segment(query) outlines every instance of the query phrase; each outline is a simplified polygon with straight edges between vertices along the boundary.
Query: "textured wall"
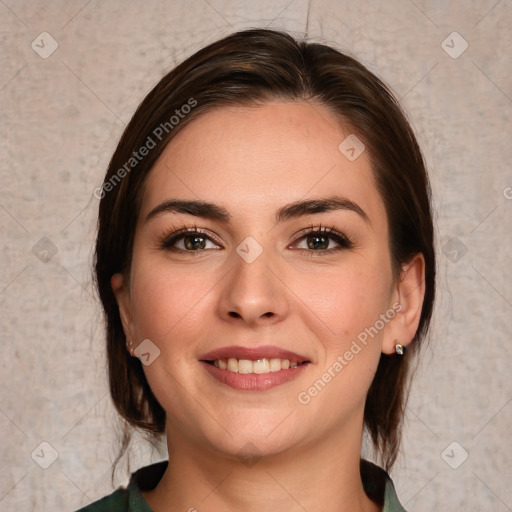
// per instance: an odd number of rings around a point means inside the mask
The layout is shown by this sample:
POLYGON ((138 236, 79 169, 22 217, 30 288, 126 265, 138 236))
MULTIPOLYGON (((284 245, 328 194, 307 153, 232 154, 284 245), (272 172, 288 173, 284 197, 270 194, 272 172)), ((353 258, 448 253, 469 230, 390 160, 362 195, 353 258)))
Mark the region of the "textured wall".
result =
MULTIPOLYGON (((121 131, 141 99, 166 70, 203 45, 239 28, 266 26, 304 33, 354 54, 391 85, 409 113, 425 153, 433 181, 439 242, 439 298, 431 345, 425 353, 412 390, 403 453, 393 473, 400 498, 410 512, 439 510, 512 511, 512 458, 510 454, 512 331, 512 151, 510 121, 512 114, 511 44, 512 8, 511 1, 475 0, 464 2, 426 1, 265 0, 258 3, 229 0, 120 1, 0 0, 1 53, 0 57, 1 151, 0 219, 2 231, 0 282, 1 329, 0 475, 0 510, 37 511, 72 510, 111 491, 109 472, 114 449, 113 414, 107 391, 99 309, 92 290, 90 263, 98 201, 93 197, 121 131)), ((134 466, 162 457, 140 441, 134 453, 134 466)))

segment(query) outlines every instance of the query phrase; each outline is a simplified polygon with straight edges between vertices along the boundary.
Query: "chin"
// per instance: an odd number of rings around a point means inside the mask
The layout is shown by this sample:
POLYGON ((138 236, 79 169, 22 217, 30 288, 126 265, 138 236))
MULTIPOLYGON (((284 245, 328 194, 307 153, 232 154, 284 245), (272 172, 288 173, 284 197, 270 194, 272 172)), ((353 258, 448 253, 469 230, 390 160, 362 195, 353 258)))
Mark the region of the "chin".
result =
POLYGON ((278 455, 295 447, 298 441, 295 432, 291 432, 283 427, 279 433, 280 427, 275 428, 280 422, 273 422, 272 425, 257 425, 253 422, 251 425, 237 426, 229 430, 232 435, 227 434, 225 431, 217 431, 215 435, 211 436, 207 436, 208 442, 214 450, 218 451, 229 457, 238 459, 244 463, 245 459, 256 459, 278 455))

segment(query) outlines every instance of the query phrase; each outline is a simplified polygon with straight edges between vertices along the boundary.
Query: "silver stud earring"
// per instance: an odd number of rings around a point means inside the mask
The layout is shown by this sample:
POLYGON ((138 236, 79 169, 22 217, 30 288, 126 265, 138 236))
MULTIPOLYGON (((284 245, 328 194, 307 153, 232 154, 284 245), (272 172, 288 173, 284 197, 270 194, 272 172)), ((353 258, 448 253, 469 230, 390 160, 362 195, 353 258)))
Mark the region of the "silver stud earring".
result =
POLYGON ((134 356, 134 349, 132 348, 133 342, 134 341, 130 341, 126 343, 126 346, 129 352, 132 357, 134 356))
POLYGON ((406 346, 398 343, 395 346, 395 350, 396 354, 401 355, 401 356, 405 355, 406 350, 406 346))

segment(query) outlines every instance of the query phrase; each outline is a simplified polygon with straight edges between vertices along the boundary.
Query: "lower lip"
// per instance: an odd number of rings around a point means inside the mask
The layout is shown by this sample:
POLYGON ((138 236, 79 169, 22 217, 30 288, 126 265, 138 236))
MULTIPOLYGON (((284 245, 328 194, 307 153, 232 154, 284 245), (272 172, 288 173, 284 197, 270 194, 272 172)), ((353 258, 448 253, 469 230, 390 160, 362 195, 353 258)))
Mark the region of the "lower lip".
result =
POLYGON ((263 374, 243 374, 218 368, 204 361, 199 361, 212 376, 222 383, 234 389, 246 391, 263 391, 285 383, 295 379, 309 366, 309 363, 301 364, 294 368, 284 369, 275 372, 271 372, 263 374))

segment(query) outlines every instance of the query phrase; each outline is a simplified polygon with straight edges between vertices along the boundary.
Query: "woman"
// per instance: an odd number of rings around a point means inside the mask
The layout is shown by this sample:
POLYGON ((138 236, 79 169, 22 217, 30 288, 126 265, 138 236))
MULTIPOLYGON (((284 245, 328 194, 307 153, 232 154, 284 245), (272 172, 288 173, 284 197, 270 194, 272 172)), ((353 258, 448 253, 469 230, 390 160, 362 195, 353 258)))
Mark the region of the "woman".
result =
POLYGON ((197 52, 163 78, 140 105, 114 153, 103 186, 95 192, 101 198, 96 253, 96 280, 106 317, 110 388, 115 407, 128 424, 156 437, 166 435, 169 459, 134 473, 127 489, 121 488, 82 511, 116 510, 149 511, 273 511, 278 510, 403 511, 387 473, 396 459, 407 392, 410 360, 427 333, 434 300, 435 265, 429 184, 422 156, 407 120, 385 85, 357 61, 325 45, 296 41, 286 33, 257 29, 235 33, 197 52), (364 430, 373 445, 378 466, 360 458, 364 430))

